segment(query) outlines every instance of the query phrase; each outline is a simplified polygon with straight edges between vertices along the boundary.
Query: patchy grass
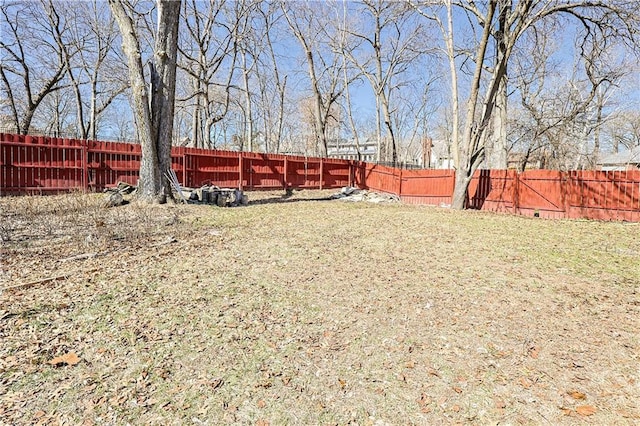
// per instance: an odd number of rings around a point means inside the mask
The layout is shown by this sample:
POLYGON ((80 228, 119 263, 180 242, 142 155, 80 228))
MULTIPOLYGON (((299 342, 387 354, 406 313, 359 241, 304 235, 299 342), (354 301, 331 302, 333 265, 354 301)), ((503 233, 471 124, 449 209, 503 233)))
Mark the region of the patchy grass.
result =
POLYGON ((640 225, 581 221, 555 221, 393 204, 380 205, 304 200, 327 196, 328 192, 302 191, 287 199, 280 193, 249 194, 254 203, 246 207, 223 209, 207 206, 126 206, 103 210, 97 195, 1 198, 2 288, 0 302, 0 423, 143 424, 449 424, 473 422, 480 424, 552 423, 633 424, 640 422, 640 225), (50 366, 49 360, 73 352, 81 358, 77 365, 50 366))

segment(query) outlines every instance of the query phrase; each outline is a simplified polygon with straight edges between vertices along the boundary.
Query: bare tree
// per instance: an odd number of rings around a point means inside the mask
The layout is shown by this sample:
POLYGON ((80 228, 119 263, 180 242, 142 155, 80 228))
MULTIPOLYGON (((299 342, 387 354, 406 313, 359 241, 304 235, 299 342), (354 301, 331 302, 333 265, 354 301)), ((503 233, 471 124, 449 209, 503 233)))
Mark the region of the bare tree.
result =
POLYGON ((119 27, 123 42, 123 49, 128 60, 130 80, 132 90, 133 106, 137 131, 142 147, 142 154, 138 192, 138 197, 147 201, 165 202, 167 197, 172 198, 170 184, 165 175, 171 168, 171 150, 173 131, 179 18, 181 1, 157 0, 157 28, 155 32, 155 42, 149 75, 150 87, 148 92, 144 71, 138 31, 134 23, 134 7, 126 0, 109 0, 109 4, 119 27))
POLYGON ((414 14, 406 3, 381 0, 362 0, 362 14, 367 17, 364 28, 350 30, 350 35, 362 42, 363 47, 371 51, 359 58, 350 51, 346 51, 352 61, 362 72, 369 82, 376 98, 378 150, 378 160, 397 162, 398 154, 397 137, 395 133, 392 107, 391 102, 392 93, 397 90, 402 81, 398 81, 401 75, 406 72, 412 62, 423 53, 423 49, 419 49, 417 43, 420 38, 420 27, 414 20, 414 14), (386 134, 387 144, 383 144, 382 131, 386 134))
POLYGON ((291 30, 297 39, 304 52, 313 96, 314 137, 321 156, 326 156, 328 148, 328 135, 329 123, 335 119, 336 104, 344 89, 342 84, 341 55, 331 50, 326 38, 326 28, 329 24, 327 20, 328 12, 324 9, 313 9, 313 7, 326 7, 326 5, 312 4, 282 3, 281 5, 286 20, 291 30))
POLYGON ((24 1, 4 2, 0 5, 0 25, 3 29, 0 41, 0 75, 3 93, 9 101, 9 109, 16 132, 26 134, 30 129, 35 112, 47 96, 60 89, 67 69, 65 64, 64 43, 62 39, 69 30, 68 23, 57 14, 51 0, 39 2, 24 1))
MULTIPOLYGON (((573 2, 549 1, 539 2, 528 0, 513 3, 509 0, 490 0, 482 4, 474 2, 462 2, 445 0, 447 20, 446 27, 437 14, 430 13, 416 5, 421 14, 440 23, 452 71, 451 76, 452 89, 461 83, 455 70, 458 51, 454 48, 455 32, 453 17, 454 6, 464 11, 470 19, 479 35, 470 54, 473 72, 468 84, 468 96, 462 136, 455 136, 453 141, 456 169, 456 179, 452 207, 460 209, 466 206, 468 186, 475 171, 485 159, 485 142, 498 100, 500 90, 505 78, 509 61, 517 43, 525 33, 546 20, 560 18, 573 19, 585 30, 586 38, 596 37, 600 40, 618 37, 636 43, 638 18, 636 8, 627 1, 619 0, 584 2, 580 1, 573 2), (498 40, 503 44, 496 55, 489 54, 493 34, 499 34, 498 40)), ((453 116, 457 117, 459 104, 455 100, 453 116)))
POLYGON ((191 141, 194 147, 213 147, 212 139, 213 127, 225 118, 229 110, 231 91, 238 51, 237 38, 238 24, 236 15, 231 6, 225 7, 222 1, 201 2, 196 0, 187 0, 182 11, 184 27, 180 49, 180 70, 188 76, 191 88, 184 88, 184 92, 179 102, 182 107, 191 110, 191 141))
POLYGON ((511 141, 520 157, 520 170, 524 169, 533 156, 540 167, 565 169, 590 168, 595 166, 600 149, 601 129, 615 112, 611 107, 611 99, 617 89, 618 83, 625 73, 626 64, 616 59, 609 52, 619 50, 618 44, 607 47, 607 43, 583 43, 583 35, 577 34, 581 47, 574 64, 567 63, 563 69, 559 61, 551 59, 557 48, 559 22, 548 22, 542 31, 532 32, 522 37, 521 51, 513 55, 512 62, 515 78, 516 93, 520 96, 521 110, 512 105, 510 117, 511 141))
POLYGON ((274 31, 278 22, 282 16, 281 10, 275 2, 261 2, 258 6, 258 12, 261 19, 260 25, 263 29, 260 35, 263 39, 265 54, 257 58, 256 69, 260 91, 260 106, 259 110, 262 114, 263 131, 265 139, 265 151, 280 153, 285 115, 285 100, 287 89, 288 74, 282 74, 280 65, 274 47, 274 31))

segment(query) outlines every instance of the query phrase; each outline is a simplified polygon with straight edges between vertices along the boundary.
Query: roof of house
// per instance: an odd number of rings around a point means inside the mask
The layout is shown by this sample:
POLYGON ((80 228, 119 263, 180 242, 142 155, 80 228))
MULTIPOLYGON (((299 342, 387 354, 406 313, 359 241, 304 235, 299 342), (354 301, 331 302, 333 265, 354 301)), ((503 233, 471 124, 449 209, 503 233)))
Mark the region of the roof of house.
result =
POLYGON ((636 147, 626 151, 608 155, 601 158, 598 162, 598 164, 605 165, 613 165, 640 164, 640 146, 636 147))

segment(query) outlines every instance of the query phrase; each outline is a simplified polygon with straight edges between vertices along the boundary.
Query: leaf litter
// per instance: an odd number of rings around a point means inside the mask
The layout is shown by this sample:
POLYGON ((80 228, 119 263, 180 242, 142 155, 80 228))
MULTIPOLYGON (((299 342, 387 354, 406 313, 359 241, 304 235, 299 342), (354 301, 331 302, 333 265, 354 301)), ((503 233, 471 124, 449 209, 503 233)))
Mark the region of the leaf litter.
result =
POLYGON ((45 197, 0 198, 0 211, 11 232, 2 247, 0 310, 0 422, 11 424, 52 423, 122 423, 369 424, 404 423, 538 423, 571 424, 573 415, 599 423, 635 423, 640 420, 638 376, 640 293, 640 242, 623 224, 580 221, 551 221, 396 204, 344 203, 326 200, 329 191, 300 191, 283 201, 281 192, 250 194, 256 202, 242 208, 220 209, 208 206, 140 206, 135 203, 112 209, 100 208, 101 196, 79 194, 45 197))

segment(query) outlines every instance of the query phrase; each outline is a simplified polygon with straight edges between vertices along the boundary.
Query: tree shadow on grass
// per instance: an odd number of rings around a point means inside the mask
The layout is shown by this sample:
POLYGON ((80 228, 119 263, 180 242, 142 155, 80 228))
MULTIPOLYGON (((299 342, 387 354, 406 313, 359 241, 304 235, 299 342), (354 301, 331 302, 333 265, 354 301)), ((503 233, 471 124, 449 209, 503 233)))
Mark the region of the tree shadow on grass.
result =
POLYGON ((315 201, 330 201, 334 199, 332 196, 326 196, 326 195, 314 197, 297 197, 291 192, 286 192, 279 196, 266 198, 253 200, 249 200, 248 205, 259 205, 268 204, 289 203, 296 202, 315 201))

